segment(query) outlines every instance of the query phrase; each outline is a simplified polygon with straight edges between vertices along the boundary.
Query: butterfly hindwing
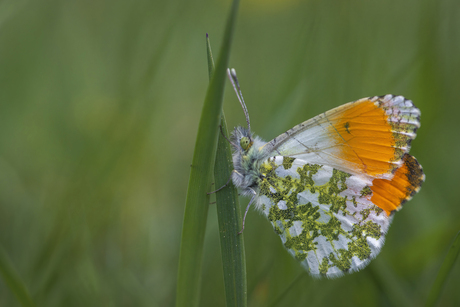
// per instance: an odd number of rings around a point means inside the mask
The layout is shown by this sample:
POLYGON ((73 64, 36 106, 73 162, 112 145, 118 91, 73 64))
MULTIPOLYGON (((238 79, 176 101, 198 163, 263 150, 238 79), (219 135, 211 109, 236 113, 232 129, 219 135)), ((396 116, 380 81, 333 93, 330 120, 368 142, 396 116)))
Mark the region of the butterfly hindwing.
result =
POLYGON ((394 211, 400 209, 402 205, 409 200, 420 190, 421 186, 425 179, 425 175, 421 166, 416 159, 416 158, 408 154, 405 154, 402 160, 403 162, 402 166, 396 170, 391 180, 381 179, 373 179, 371 188, 372 192, 371 202, 381 208, 389 215, 394 211))
POLYGON ((384 242, 384 236, 387 231, 392 218, 371 202, 372 191, 369 186, 371 182, 361 177, 344 172, 325 165, 313 164, 290 157, 276 156, 267 159, 260 167, 263 178, 259 184, 260 190, 256 205, 267 217, 281 238, 283 244, 296 259, 314 276, 334 277, 363 268, 373 258, 377 255, 384 242))

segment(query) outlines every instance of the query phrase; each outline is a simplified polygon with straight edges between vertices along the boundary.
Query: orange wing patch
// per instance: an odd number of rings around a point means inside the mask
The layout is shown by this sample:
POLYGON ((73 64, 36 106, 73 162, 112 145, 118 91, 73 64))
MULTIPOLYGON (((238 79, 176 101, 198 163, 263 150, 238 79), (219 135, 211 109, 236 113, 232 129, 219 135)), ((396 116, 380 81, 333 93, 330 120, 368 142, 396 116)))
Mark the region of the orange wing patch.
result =
POLYGON ((383 97, 366 98, 347 104, 325 114, 330 123, 329 131, 335 140, 336 144, 340 145, 340 158, 349 162, 359 168, 355 171, 379 178, 386 177, 381 175, 394 173, 402 164, 401 160, 405 153, 409 151, 410 143, 416 136, 415 132, 419 126, 419 111, 410 101, 400 96, 387 95, 383 97))
POLYGON ((412 196, 418 192, 425 178, 422 167, 414 157, 406 153, 403 158, 403 165, 395 172, 394 176, 391 180, 381 179, 377 179, 373 180, 373 185, 370 187, 373 193, 371 200, 374 204, 385 211, 389 215, 395 210, 399 210, 404 203, 412 198, 412 196))

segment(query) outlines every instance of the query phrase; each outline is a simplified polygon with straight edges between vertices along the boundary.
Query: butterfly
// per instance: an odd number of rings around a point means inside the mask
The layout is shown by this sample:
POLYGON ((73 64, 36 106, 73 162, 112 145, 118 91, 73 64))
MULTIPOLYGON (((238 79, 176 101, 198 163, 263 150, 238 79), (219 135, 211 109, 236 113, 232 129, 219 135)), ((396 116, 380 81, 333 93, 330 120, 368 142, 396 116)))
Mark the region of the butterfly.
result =
POLYGON ((380 252, 395 212, 419 190, 425 177, 421 166, 414 157, 408 154, 411 142, 416 136, 416 132, 420 125, 420 110, 409 100, 401 96, 388 95, 365 98, 345 104, 321 114, 292 128, 267 143, 251 132, 249 116, 234 69, 229 69, 228 74, 245 114, 248 128, 236 127, 229 141, 234 148, 232 181, 242 194, 251 198, 243 217, 243 230, 247 212, 252 204, 267 217, 286 248, 312 276, 333 278, 362 269, 380 252))

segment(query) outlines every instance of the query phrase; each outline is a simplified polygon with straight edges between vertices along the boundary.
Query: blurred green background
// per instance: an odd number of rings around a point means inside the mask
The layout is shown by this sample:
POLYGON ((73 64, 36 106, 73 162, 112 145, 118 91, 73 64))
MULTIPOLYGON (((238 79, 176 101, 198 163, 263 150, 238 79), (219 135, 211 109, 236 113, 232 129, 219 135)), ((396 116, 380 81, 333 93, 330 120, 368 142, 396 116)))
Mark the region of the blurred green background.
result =
MULTIPOLYGON (((22 1, 0 0, 0 244, 38 306, 172 306, 174 302, 181 229, 190 167, 201 109, 208 83, 205 34, 209 33, 214 52, 217 56, 230 1, 22 1)), ((251 118, 252 129, 267 141, 302 121, 341 104, 364 97, 392 93, 412 99, 422 112, 422 125, 411 151, 423 166, 427 177, 421 192, 396 215, 381 254, 364 271, 333 280, 313 280, 287 252, 265 218, 251 209, 246 222, 245 235, 249 306, 419 306, 425 301, 440 265, 456 233, 460 230, 459 180, 460 160, 460 6, 457 0, 352 1, 242 0, 230 62, 237 71, 251 118)), ((206 235, 201 296, 202 306, 224 306, 224 295, 216 210, 211 204, 206 235)), ((460 266, 457 262, 442 296, 440 306, 460 306, 460 266)), ((229 126, 245 125, 244 115, 231 88, 227 85, 224 106, 229 126)), ((20 306, 2 278, 0 282, 0 306, 20 306)))

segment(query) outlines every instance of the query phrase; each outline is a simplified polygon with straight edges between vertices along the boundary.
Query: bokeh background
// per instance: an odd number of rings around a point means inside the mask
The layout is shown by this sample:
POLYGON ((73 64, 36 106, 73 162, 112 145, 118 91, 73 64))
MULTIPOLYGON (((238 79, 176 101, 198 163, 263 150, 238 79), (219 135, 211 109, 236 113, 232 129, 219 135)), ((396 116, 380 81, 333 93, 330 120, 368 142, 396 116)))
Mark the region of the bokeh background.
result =
MULTIPOLYGON (((208 82, 205 37, 208 32, 214 52, 217 56, 230 1, 108 1, 4 0, 0 2, 0 245, 39 306, 170 306, 174 304, 181 231, 188 179, 199 119, 208 82)), ((380 256, 361 272, 333 280, 313 280, 287 252, 265 218, 253 210, 249 213, 244 234, 246 247, 249 306, 419 306, 424 302, 443 259, 460 225, 459 181, 460 167, 460 6, 457 0, 352 1, 242 0, 230 62, 237 70, 254 131, 267 141, 302 121, 341 104, 364 97, 392 93, 412 99, 422 112, 422 125, 411 151, 423 165, 427 178, 421 192, 396 215, 380 256)), ((202 306, 224 306, 224 296, 216 208, 210 205, 203 263, 202 306)), ((440 301, 441 306, 460 306, 460 264, 456 264, 440 301)), ((245 123, 243 113, 230 86, 226 88, 224 107, 229 127, 245 123)), ((0 283, 0 306, 19 306, 3 279, 0 283)))

